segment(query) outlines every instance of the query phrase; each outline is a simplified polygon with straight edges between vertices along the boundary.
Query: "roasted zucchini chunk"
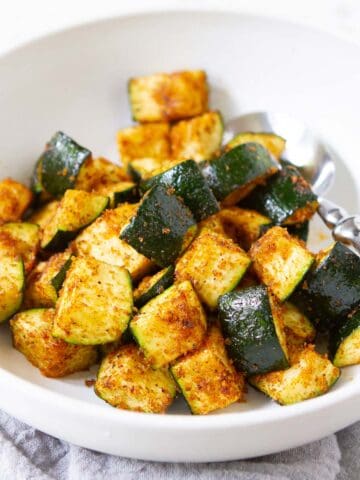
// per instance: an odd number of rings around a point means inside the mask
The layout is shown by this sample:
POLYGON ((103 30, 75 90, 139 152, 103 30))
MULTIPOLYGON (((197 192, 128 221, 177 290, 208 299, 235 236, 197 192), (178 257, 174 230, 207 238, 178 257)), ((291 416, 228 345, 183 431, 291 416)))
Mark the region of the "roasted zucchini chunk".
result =
POLYGON ((219 297, 224 294, 234 289, 245 273, 251 261, 247 254, 237 245, 230 239, 211 231, 204 231, 196 238, 184 254, 178 261, 176 265, 175 273, 177 281, 190 280, 200 299, 211 309, 216 309, 219 297))
POLYGON ((214 111, 212 112, 207 112, 200 116, 192 118, 188 120, 183 120, 172 126, 170 134, 171 146, 171 154, 173 158, 184 160, 192 159, 198 162, 211 159, 219 150, 221 145, 223 133, 223 122, 219 112, 214 111))
POLYGON ((251 375, 269 372, 289 367, 288 354, 281 309, 276 301, 269 293, 265 286, 255 286, 228 293, 219 298, 219 315, 229 355, 239 370, 251 375))
POLYGON ((148 123, 150 124, 138 125, 120 130, 117 135, 117 142, 122 164, 126 167, 132 161, 144 158, 163 159, 170 158, 170 140, 169 136, 170 132, 170 127, 168 123, 148 123))
POLYGON ((281 305, 282 313, 282 317, 284 326, 288 329, 300 339, 307 343, 312 342, 315 338, 316 334, 316 330, 314 326, 307 316, 304 315, 296 306, 289 302, 285 302, 281 305))
POLYGON ((170 266, 165 268, 156 273, 155 275, 151 276, 144 277, 138 286, 134 291, 134 302, 136 307, 140 308, 153 298, 160 294, 173 284, 174 280, 174 266, 170 266))
POLYGON ((77 176, 74 188, 90 192, 97 191, 101 188, 112 184, 127 181, 129 180, 129 176, 123 168, 102 157, 95 159, 89 156, 82 166, 77 176))
POLYGON ((288 405, 303 401, 326 393, 337 380, 340 375, 340 370, 329 361, 326 355, 322 355, 316 352, 313 345, 308 345, 299 350, 297 355, 292 356, 290 368, 265 374, 253 376, 249 378, 249 383, 270 397, 281 405, 288 405))
POLYGON ((153 367, 158 368, 165 366, 179 357, 200 346, 206 331, 206 318, 200 302, 190 282, 186 281, 172 286, 159 295, 148 302, 130 322, 130 329, 134 337, 153 367))
POLYGON ((129 175, 134 182, 138 183, 151 177, 155 172, 163 170, 163 165, 167 164, 168 160, 163 159, 151 158, 140 158, 132 161, 128 164, 127 168, 129 175))
POLYGON ((50 222, 54 216, 58 206, 60 202, 56 200, 54 200, 37 209, 33 212, 27 220, 30 224, 31 223, 38 225, 42 230, 45 228, 46 224, 50 222))
POLYGON ((0 258, 1 263, 0 278, 0 322, 4 322, 17 312, 20 308, 22 303, 25 284, 25 274, 23 262, 20 256, 13 256, 1 255, 0 258))
POLYGON ((180 198, 173 194, 172 190, 162 185, 155 185, 143 198, 137 211, 129 223, 121 231, 120 238, 125 241, 139 252, 152 260, 160 266, 165 267, 173 263, 178 257, 187 247, 195 235, 197 227, 196 222, 191 212, 184 204, 180 198))
POLYGON ((211 231, 221 235, 225 237, 227 237, 227 233, 225 231, 224 225, 220 216, 220 212, 218 213, 213 215, 205 219, 199 223, 198 228, 198 235, 199 235, 204 231, 211 231))
POLYGON ((26 186, 10 178, 6 178, 0 182, 0 224, 6 222, 15 222, 21 220, 21 219, 25 212, 29 207, 33 199, 33 194, 26 186))
POLYGON ((207 110, 208 98, 208 90, 205 72, 200 70, 195 70, 191 71, 183 71, 171 73, 161 73, 143 77, 134 78, 129 81, 129 94, 133 120, 141 122, 167 122, 191 117, 202 114, 207 110))
POLYGON ((312 253, 307 250, 302 242, 296 238, 289 235, 286 229, 279 227, 273 227, 255 243, 252 246, 250 250, 250 256, 253 261, 253 267, 256 273, 264 284, 282 301, 288 298, 297 286, 303 279, 306 273, 313 263, 314 257, 312 253))
POLYGON ((343 367, 360 363, 360 309, 358 308, 353 312, 352 312, 342 321, 341 325, 336 327, 331 333, 330 342, 330 351, 332 355, 334 365, 338 367, 343 367))
POLYGON ((245 395, 245 383, 243 375, 237 372, 229 359, 225 348, 224 339, 219 328, 214 325, 210 329, 204 341, 198 349, 182 357, 171 367, 171 371, 190 409, 193 414, 206 414, 217 409, 224 408, 235 402, 243 400, 245 395))
POLYGON ((128 202, 129 203, 138 203, 139 199, 138 189, 136 184, 132 182, 118 182, 120 183, 115 183, 96 188, 96 193, 105 196, 109 197, 109 204, 110 208, 115 208, 119 204, 128 202))
POLYGON ((245 199, 244 204, 246 207, 255 209, 267 216, 277 225, 283 224, 288 225, 301 224, 311 219, 318 207, 317 197, 313 192, 310 185, 301 175, 297 168, 289 162, 281 161, 282 169, 275 175, 267 181, 266 185, 258 187, 250 196, 245 199))
POLYGON ((274 156, 279 161, 285 149, 286 144, 286 140, 280 136, 273 133, 267 133, 263 132, 259 133, 249 132, 243 132, 236 135, 225 147, 225 151, 229 151, 239 145, 247 143, 257 143, 261 145, 268 150, 268 152, 274 156))
POLYGON ((22 353, 44 376, 56 378, 65 376, 79 371, 86 370, 97 361, 97 352, 96 347, 90 346, 85 346, 71 345, 63 341, 52 336, 52 331, 54 316, 54 309, 32 309, 17 314, 10 322, 13 338, 14 347, 22 353))
POLYGON ((209 162, 205 163, 202 167, 202 172, 210 187, 213 191, 216 197, 225 206, 234 205, 247 195, 255 186, 263 183, 267 178, 275 173, 279 167, 278 163, 271 157, 265 148, 256 143, 246 143, 238 146, 219 157, 209 162))
POLYGON ((133 344, 129 344, 121 347, 109 353, 102 362, 100 367, 95 385, 95 391, 98 396, 116 408, 148 413, 164 413, 174 399, 176 392, 176 386, 167 368, 153 369, 137 346, 133 344))
POLYGON ((53 335, 70 343, 86 345, 92 345, 101 344, 118 340, 127 327, 132 313, 133 301, 131 280, 128 272, 124 268, 101 262, 90 257, 86 258, 77 257, 72 260, 71 265, 68 271, 56 305, 56 313, 54 321, 53 335))
POLYGON ((35 167, 35 171, 37 176, 37 182, 34 188, 37 193, 44 192, 55 198, 59 198, 64 194, 66 190, 75 188, 76 180, 84 161, 91 157, 91 152, 78 144, 71 138, 64 133, 59 131, 51 139, 44 152, 39 159, 35 167))
POLYGON ((43 307, 44 308, 49 308, 54 307, 58 297, 58 292, 60 289, 65 278, 66 272, 70 266, 72 257, 71 252, 66 251, 61 253, 53 254, 48 261, 40 262, 31 272, 27 279, 24 300, 24 306, 26 309, 43 307))
POLYGON ((107 210, 94 222, 89 226, 76 238, 72 244, 72 249, 75 254, 82 256, 89 256, 101 261, 126 268, 134 280, 142 277, 150 271, 153 265, 150 260, 138 252, 124 241, 119 238, 121 229, 127 224, 135 213, 138 207, 137 205, 123 204, 112 210, 107 210))
POLYGON ((244 209, 237 207, 227 207, 220 211, 219 216, 223 224, 224 229, 228 236, 241 245, 245 250, 249 250, 252 244, 261 236, 264 226, 271 224, 271 220, 263 215, 253 210, 244 209))
POLYGON ((68 242, 74 238, 80 230, 94 221, 108 205, 109 201, 108 197, 94 194, 78 190, 67 190, 58 207, 52 220, 46 224, 42 233, 41 246, 44 250, 53 251, 58 251, 66 247, 68 242))
POLYGON ((184 204, 188 207, 197 221, 200 221, 218 212, 219 206, 213 193, 207 184, 196 163, 192 160, 188 160, 174 166, 162 173, 151 177, 140 184, 140 188, 142 192, 146 192, 155 185, 163 185, 172 191, 183 200, 184 204))
POLYGON ((0 226, 0 258, 3 256, 10 256, 14 257, 21 256, 24 263, 25 272, 28 273, 33 267, 36 261, 36 255, 39 249, 39 227, 34 224, 23 222, 15 222, 9 223, 0 226))
MULTIPOLYGON (((309 221, 305 221, 304 223, 288 225, 286 226, 288 233, 292 236, 296 237, 301 240, 306 244, 309 234, 309 221)), ((268 223, 270 224, 263 225, 261 226, 260 231, 260 236, 265 234, 268 230, 275 226, 277 226, 273 223, 268 223)))

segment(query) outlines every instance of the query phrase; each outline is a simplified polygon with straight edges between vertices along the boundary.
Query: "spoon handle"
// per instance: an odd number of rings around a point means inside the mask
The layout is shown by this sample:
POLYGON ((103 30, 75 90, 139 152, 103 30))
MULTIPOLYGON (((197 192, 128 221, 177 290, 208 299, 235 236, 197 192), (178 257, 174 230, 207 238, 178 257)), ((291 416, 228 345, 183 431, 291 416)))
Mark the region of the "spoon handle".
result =
POLYGON ((360 253, 360 215, 351 216, 341 207, 326 199, 319 197, 319 204, 318 213, 327 226, 332 230, 332 235, 334 239, 340 241, 353 247, 359 255, 360 253))

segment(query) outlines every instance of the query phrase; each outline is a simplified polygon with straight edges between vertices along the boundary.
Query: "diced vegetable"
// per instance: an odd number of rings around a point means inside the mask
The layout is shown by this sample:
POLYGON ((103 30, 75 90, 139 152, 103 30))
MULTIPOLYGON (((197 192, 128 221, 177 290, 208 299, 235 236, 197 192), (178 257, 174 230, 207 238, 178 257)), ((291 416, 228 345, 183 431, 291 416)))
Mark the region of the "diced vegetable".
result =
POLYGON ((229 151, 239 145, 247 143, 257 143, 261 145, 265 148, 279 161, 286 145, 285 139, 273 133, 264 133, 242 132, 235 136, 225 147, 225 151, 229 151))
POLYGON ((288 329, 290 329, 293 333, 306 342, 310 342, 313 341, 316 335, 316 331, 315 328, 309 319, 294 305, 289 302, 285 302, 281 305, 282 313, 282 317, 284 325, 288 329))
POLYGON ((181 258, 177 261, 175 272, 177 281, 190 280, 201 300, 211 309, 216 309, 218 300, 221 295, 234 289, 241 279, 246 271, 250 263, 250 259, 244 251, 230 239, 211 231, 204 231, 196 238, 181 258))
POLYGON ((281 310, 274 299, 270 296, 265 286, 255 286, 228 293, 219 298, 219 315, 229 355, 238 369, 250 375, 264 373, 289 367, 288 354, 281 310))
POLYGON ((88 345, 101 344, 118 340, 127 327, 132 313, 133 302, 131 280, 128 272, 124 268, 104 263, 89 257, 85 258, 78 257, 73 259, 67 274, 57 302, 54 322, 53 335, 70 343, 88 345))
POLYGON ((164 186, 160 185, 155 185, 143 198, 137 211, 131 220, 129 224, 125 226, 121 232, 120 238, 124 240, 139 252, 152 260, 160 266, 165 267, 173 263, 177 258, 187 247, 193 238, 196 232, 196 223, 189 209, 184 205, 182 201, 164 186))
POLYGON ((121 347, 109 353, 102 362, 99 371, 95 385, 95 391, 98 396, 116 408, 148 413, 164 413, 175 397, 176 391, 175 384, 167 369, 163 368, 154 370, 148 363, 139 349, 135 345, 131 344, 121 347))
POLYGON ((168 160, 163 159, 151 158, 142 158, 140 159, 134 160, 130 162, 127 167, 129 174, 133 181, 138 183, 151 177, 155 171, 162 171, 163 166, 168 163, 168 160))
POLYGON ((202 171, 210 187, 213 191, 217 199, 227 206, 235 204, 247 195, 255 186, 263 183, 267 178, 275 173, 279 168, 278 164, 261 145, 254 143, 248 143, 236 147, 204 165, 202 171))
POLYGON ((121 182, 128 181, 129 177, 123 168, 106 159, 101 157, 96 159, 89 157, 83 164, 77 176, 74 188, 90 192, 97 191, 102 187, 121 182))
POLYGON ((15 222, 21 220, 23 215, 30 205, 33 199, 33 194, 26 186, 10 178, 6 178, 0 182, 0 223, 7 222, 15 222))
POLYGON ((250 250, 250 256, 253 261, 253 266, 255 271, 264 284, 282 301, 289 297, 296 287, 303 279, 314 260, 313 254, 307 250, 302 242, 296 238, 289 235, 286 229, 279 227, 273 227, 255 243, 252 246, 250 250))
POLYGON ((56 200, 54 200, 42 206, 38 209, 34 211, 28 219, 28 222, 38 225, 42 229, 44 229, 47 223, 51 221, 55 214, 58 206, 60 202, 56 200))
POLYGON ((96 189, 96 193, 101 195, 108 196, 110 201, 110 207, 115 208, 118 204, 127 202, 131 203, 135 203, 139 201, 139 196, 137 187, 135 183, 131 182, 120 182, 103 186, 96 189))
POLYGON ((174 166, 168 170, 144 181, 140 185, 141 192, 146 192, 155 185, 163 185, 172 191, 183 200, 184 204, 190 209, 197 221, 200 221, 214 214, 219 211, 219 206, 211 190, 207 184, 198 167, 193 160, 188 160, 174 166))
POLYGON ((17 314, 10 322, 13 338, 14 347, 27 357, 26 358, 46 376, 55 378, 64 376, 87 369, 97 361, 97 352, 96 347, 71 345, 63 341, 52 336, 52 330, 54 315, 54 309, 32 309, 17 314))
POLYGON ((75 253, 82 256, 90 256, 98 260, 114 265, 121 266, 127 269, 134 280, 140 278, 149 272, 153 265, 150 260, 138 252, 124 241, 119 238, 121 229, 128 223, 137 210, 138 205, 123 204, 112 210, 107 210, 94 222, 83 231, 75 240, 72 244, 72 248, 75 253))
POLYGON ((153 298, 160 294, 173 284, 174 278, 174 266, 169 266, 156 273, 155 275, 146 277, 142 279, 142 280, 134 292, 134 302, 137 308, 140 308, 153 298))
POLYGON ((170 134, 171 144, 171 154, 173 158, 184 160, 192 159, 198 162, 211 159, 215 153, 219 151, 221 145, 223 132, 223 124, 220 112, 205 112, 200 116, 187 120, 183 120, 172 126, 170 134))
POLYGON ((191 117, 202 114, 207 110, 208 94, 208 89, 206 81, 206 73, 200 70, 187 71, 175 72, 170 74, 162 73, 141 77, 131 79, 129 83, 129 94, 133 119, 140 122, 145 122, 172 121, 191 117))
POLYGON ((339 327, 335 328, 331 333, 330 350, 333 357, 333 364, 338 367, 343 367, 360 363, 360 310, 358 307, 355 311, 349 314, 339 327))
POLYGON ((220 212, 218 213, 213 215, 200 222, 198 226, 198 235, 200 235, 203 231, 208 230, 217 233, 226 237, 227 235, 225 231, 223 223, 220 216, 220 212))
POLYGON ((23 260, 26 273, 28 273, 34 266, 36 259, 36 255, 39 249, 39 227, 34 224, 23 222, 24 223, 16 222, 8 223, 0 226, 0 258, 4 256, 14 257, 21 256, 23 260))
POLYGON ((153 367, 158 368, 165 366, 182 355, 200 346, 206 331, 206 318, 200 302, 190 282, 186 281, 175 285, 166 290, 160 295, 150 300, 130 322, 131 332, 153 367))
POLYGON ((14 257, 5 255, 1 255, 0 259, 1 263, 0 276, 0 322, 4 322, 17 312, 20 308, 22 303, 24 286, 25 286, 25 275, 23 262, 20 256, 14 257))
POLYGON ((94 194, 78 190, 67 190, 58 207, 53 218, 44 228, 41 242, 41 246, 44 250, 53 251, 57 251, 66 247, 67 243, 75 237, 80 230, 88 225, 96 219, 108 205, 109 201, 108 197, 94 194))
POLYGON ((185 398, 193 414, 206 414, 217 409, 224 408, 233 403, 244 399, 245 393, 245 383, 243 375, 237 372, 228 357, 225 349, 224 340, 218 326, 212 326, 209 331, 202 345, 196 350, 177 360, 171 368, 171 371, 185 398))

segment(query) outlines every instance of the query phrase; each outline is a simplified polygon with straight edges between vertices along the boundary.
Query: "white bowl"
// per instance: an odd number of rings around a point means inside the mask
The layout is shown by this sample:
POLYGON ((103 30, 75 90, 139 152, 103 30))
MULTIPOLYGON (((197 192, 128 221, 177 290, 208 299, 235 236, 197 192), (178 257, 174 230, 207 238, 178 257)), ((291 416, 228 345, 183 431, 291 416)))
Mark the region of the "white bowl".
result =
MULTIPOLYGON (((324 134, 343 156, 345 163, 338 168, 336 181, 330 197, 353 212, 358 208, 358 182, 349 172, 357 160, 360 64, 360 48, 329 35, 278 21, 227 12, 190 12, 184 11, 125 16, 71 29, 36 41, 0 58, 0 127, 1 141, 0 174, 26 180, 44 144, 56 130, 62 129, 94 152, 116 160, 115 132, 130 123, 126 84, 129 77, 155 72, 191 68, 203 68, 208 72, 212 95, 211 104, 222 111, 226 119, 248 111, 267 110, 284 112, 306 120, 324 134)), ((166 416, 149 415, 116 410, 102 402, 83 382, 95 373, 78 374, 59 380, 45 379, 12 347, 8 327, 0 327, 0 408, 45 432, 82 446, 113 454, 161 461, 212 461, 244 458, 286 449, 317 439, 359 420, 360 367, 346 368, 336 386, 324 396, 288 407, 281 407, 250 389, 247 403, 235 405, 205 417, 190 416, 180 399, 166 416)), ((312 236, 314 242, 320 233, 315 225, 312 236)))

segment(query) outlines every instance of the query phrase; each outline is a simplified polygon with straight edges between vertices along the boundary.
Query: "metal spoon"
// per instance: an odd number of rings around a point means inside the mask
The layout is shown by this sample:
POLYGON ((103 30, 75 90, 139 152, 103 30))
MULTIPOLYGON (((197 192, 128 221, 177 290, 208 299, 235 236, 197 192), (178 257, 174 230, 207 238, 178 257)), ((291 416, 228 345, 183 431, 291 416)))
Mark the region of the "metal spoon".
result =
POLYGON ((302 123, 287 115, 267 112, 257 112, 240 116, 227 123, 224 135, 224 143, 228 142, 237 134, 241 132, 272 132, 283 136, 287 142, 283 158, 288 160, 297 166, 307 181, 311 184, 314 191, 318 196, 319 205, 318 212, 321 218, 332 232, 334 239, 350 245, 360 254, 360 216, 349 216, 343 208, 322 197, 332 184, 335 173, 335 165, 332 152, 327 145, 302 123))

